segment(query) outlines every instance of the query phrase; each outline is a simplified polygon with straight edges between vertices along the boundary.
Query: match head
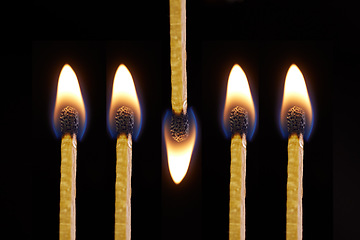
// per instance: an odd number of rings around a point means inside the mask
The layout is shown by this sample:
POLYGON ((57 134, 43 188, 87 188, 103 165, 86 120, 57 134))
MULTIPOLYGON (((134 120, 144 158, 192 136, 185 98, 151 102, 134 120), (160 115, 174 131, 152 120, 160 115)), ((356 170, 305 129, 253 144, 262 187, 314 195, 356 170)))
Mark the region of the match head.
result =
POLYGON ((78 111, 74 108, 70 106, 68 106, 63 109, 62 110, 60 114, 60 127, 62 135, 67 134, 65 133, 75 134, 73 133, 77 134, 78 133, 79 123, 79 116, 78 111))
POLYGON ((188 113, 184 114, 182 111, 181 114, 177 114, 173 113, 171 117, 171 122, 170 129, 171 135, 174 140, 178 142, 181 142, 186 139, 189 135, 189 122, 188 113))
POLYGON ((230 114, 230 126, 231 134, 233 135, 236 133, 242 134, 246 134, 247 133, 248 123, 248 112, 244 108, 237 106, 234 108, 233 108, 230 114))
POLYGON ((122 106, 117 110, 115 118, 116 127, 116 131, 118 135, 122 133, 128 134, 132 134, 133 133, 134 123, 134 113, 132 109, 128 107, 124 106, 122 106))
POLYGON ((294 106, 288 110, 287 115, 287 125, 288 133, 290 134, 295 133, 299 135, 300 133, 302 134, 304 133, 305 125, 305 112, 302 108, 295 106, 294 106))

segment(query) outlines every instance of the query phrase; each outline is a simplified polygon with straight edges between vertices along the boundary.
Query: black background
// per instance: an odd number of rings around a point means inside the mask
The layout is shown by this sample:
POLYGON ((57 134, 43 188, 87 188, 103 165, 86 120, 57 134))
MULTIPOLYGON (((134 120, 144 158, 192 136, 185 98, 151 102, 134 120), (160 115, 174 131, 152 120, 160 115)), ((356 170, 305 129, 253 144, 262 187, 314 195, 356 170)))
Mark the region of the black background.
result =
POLYGON ((296 63, 304 74, 315 113, 315 122, 311 138, 305 143, 304 168, 304 239, 355 239, 359 234, 359 181, 360 157, 357 149, 358 141, 352 139, 360 133, 356 110, 359 102, 358 85, 360 63, 358 42, 359 22, 355 8, 343 2, 312 3, 300 2, 292 3, 243 0, 245 1, 187 1, 187 41, 188 103, 193 107, 198 118, 199 136, 188 174, 180 185, 173 184, 165 165, 165 156, 161 133, 162 117, 170 107, 169 20, 168 2, 123 3, 119 5, 90 3, 76 5, 70 1, 52 4, 33 3, 31 10, 18 25, 6 25, 1 62, 5 90, 14 89, 13 95, 7 96, 7 91, 2 95, 4 136, 10 140, 3 152, 13 154, 1 160, 1 199, 3 203, 4 233, 10 233, 17 237, 32 237, 36 239, 58 239, 58 225, 60 166, 60 140, 55 138, 51 125, 51 111, 54 100, 59 72, 65 63, 69 63, 77 74, 88 112, 88 124, 83 140, 78 143, 77 196, 77 239, 113 239, 115 163, 115 140, 110 138, 106 125, 107 105, 114 71, 120 63, 124 63, 132 73, 141 102, 144 120, 141 134, 133 146, 132 209, 132 239, 141 239, 145 237, 167 239, 228 239, 228 194, 230 155, 230 140, 225 138, 220 125, 221 108, 224 100, 227 77, 233 64, 239 63, 246 72, 255 101, 258 115, 256 131, 247 148, 247 174, 246 223, 247 239, 261 239, 265 237, 285 239, 286 181, 287 141, 281 136, 278 124, 278 115, 286 72, 291 63, 296 63), (28 105, 29 87, 25 84, 32 78, 32 106, 28 105), (32 120, 30 137, 27 120, 31 113, 32 120))

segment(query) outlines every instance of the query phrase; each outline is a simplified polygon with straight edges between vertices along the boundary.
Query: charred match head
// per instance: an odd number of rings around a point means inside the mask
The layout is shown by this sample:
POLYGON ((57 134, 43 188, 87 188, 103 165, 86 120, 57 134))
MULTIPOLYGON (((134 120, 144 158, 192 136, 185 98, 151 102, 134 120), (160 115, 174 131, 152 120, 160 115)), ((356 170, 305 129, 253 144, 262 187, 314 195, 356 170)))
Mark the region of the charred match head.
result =
POLYGON ((61 132, 63 135, 67 133, 74 134, 74 133, 77 134, 78 133, 79 123, 79 116, 78 111, 74 108, 70 106, 68 106, 63 109, 62 110, 60 114, 60 126, 61 132))
POLYGON ((230 126, 231 134, 233 135, 236 133, 242 134, 246 134, 247 133, 248 125, 248 112, 244 108, 237 106, 234 108, 233 108, 230 114, 230 126))
POLYGON ((128 134, 132 134, 133 133, 134 123, 134 113, 132 109, 128 107, 124 106, 122 106, 117 110, 115 118, 116 127, 116 131, 118 135, 122 133, 128 134))
POLYGON ((178 142, 181 142, 187 138, 189 134, 189 122, 188 113, 184 114, 182 111, 181 114, 177 114, 173 113, 171 117, 171 120, 170 131, 173 139, 178 142))
POLYGON ((287 125, 288 133, 290 134, 295 133, 299 135, 300 133, 302 134, 304 133, 305 125, 305 112, 302 108, 295 106, 294 106, 288 110, 287 115, 287 125))

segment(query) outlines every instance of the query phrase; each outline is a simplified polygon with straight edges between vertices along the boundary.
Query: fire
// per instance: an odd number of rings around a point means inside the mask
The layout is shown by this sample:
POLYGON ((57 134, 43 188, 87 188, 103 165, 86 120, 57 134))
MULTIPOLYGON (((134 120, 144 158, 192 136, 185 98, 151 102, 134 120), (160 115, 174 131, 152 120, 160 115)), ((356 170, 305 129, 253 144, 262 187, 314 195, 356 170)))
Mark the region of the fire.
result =
POLYGON ((304 77, 302 73, 298 67, 294 64, 292 64, 289 69, 287 73, 285 81, 283 98, 282 102, 281 113, 280 120, 281 118, 281 127, 283 132, 286 132, 286 118, 287 112, 291 107, 296 106, 302 108, 305 112, 306 121, 305 130, 305 137, 309 135, 311 130, 313 117, 312 108, 307 88, 304 77))
POLYGON ((252 96, 247 78, 245 73, 241 67, 236 63, 231 70, 228 80, 226 97, 224 110, 223 117, 223 126, 225 130, 226 135, 228 135, 230 131, 229 120, 231 111, 234 107, 238 106, 242 107, 248 111, 249 117, 249 130, 248 128, 249 137, 251 137, 254 131, 255 125, 255 108, 252 96))
POLYGON ((118 68, 115 74, 113 83, 112 94, 110 105, 109 113, 108 118, 109 116, 108 123, 109 129, 112 135, 116 135, 115 124, 115 117, 117 109, 123 106, 126 106, 132 109, 135 115, 135 119, 134 136, 135 140, 140 130, 141 120, 141 110, 140 105, 136 91, 135 85, 131 74, 127 67, 122 63, 118 68))
POLYGON ((186 139, 181 142, 178 142, 173 139, 170 132, 170 123, 169 118, 165 117, 164 126, 164 135, 167 154, 168 164, 170 174, 174 182, 178 184, 182 181, 186 174, 188 170, 189 166, 196 139, 196 121, 193 113, 191 109, 188 109, 188 114, 190 118, 190 126, 189 135, 186 139))
POLYGON ((78 138, 82 139, 81 138, 84 132, 85 128, 86 118, 86 114, 85 107, 78 80, 76 75, 74 71, 69 64, 65 64, 62 69, 60 73, 58 82, 56 99, 53 118, 54 128, 57 135, 60 135, 60 116, 61 110, 67 106, 73 107, 78 111, 79 115, 79 134, 78 138))

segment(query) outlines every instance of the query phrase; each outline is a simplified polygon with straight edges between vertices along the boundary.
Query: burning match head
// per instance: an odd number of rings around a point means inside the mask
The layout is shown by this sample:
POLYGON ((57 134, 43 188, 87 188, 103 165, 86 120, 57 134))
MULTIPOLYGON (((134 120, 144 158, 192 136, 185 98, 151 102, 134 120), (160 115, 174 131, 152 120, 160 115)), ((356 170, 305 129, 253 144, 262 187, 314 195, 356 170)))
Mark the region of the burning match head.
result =
POLYGON ((230 114, 230 126, 231 134, 233 135, 236 133, 242 134, 246 134, 247 133, 248 125, 248 113, 244 108, 237 106, 234 108, 233 108, 230 114))
POLYGON ((60 121, 61 125, 60 126, 62 135, 67 134, 65 133, 75 134, 73 133, 77 134, 78 133, 79 123, 79 116, 78 111, 74 108, 70 106, 68 106, 63 109, 62 110, 60 114, 60 121))
POLYGON ((181 114, 177 114, 173 113, 171 117, 171 124, 170 129, 171 135, 174 140, 178 142, 181 142, 187 138, 189 134, 189 121, 187 112, 185 115, 182 111, 181 114))
POLYGON ((116 131, 118 135, 122 133, 128 134, 132 134, 133 133, 134 123, 134 113, 131 108, 125 107, 127 106, 122 106, 117 110, 115 118, 116 130, 116 131))
POLYGON ((299 135, 300 133, 303 134, 304 134, 305 124, 305 112, 302 108, 295 106, 294 106, 288 110, 287 115, 287 127, 289 134, 295 133, 299 135))

